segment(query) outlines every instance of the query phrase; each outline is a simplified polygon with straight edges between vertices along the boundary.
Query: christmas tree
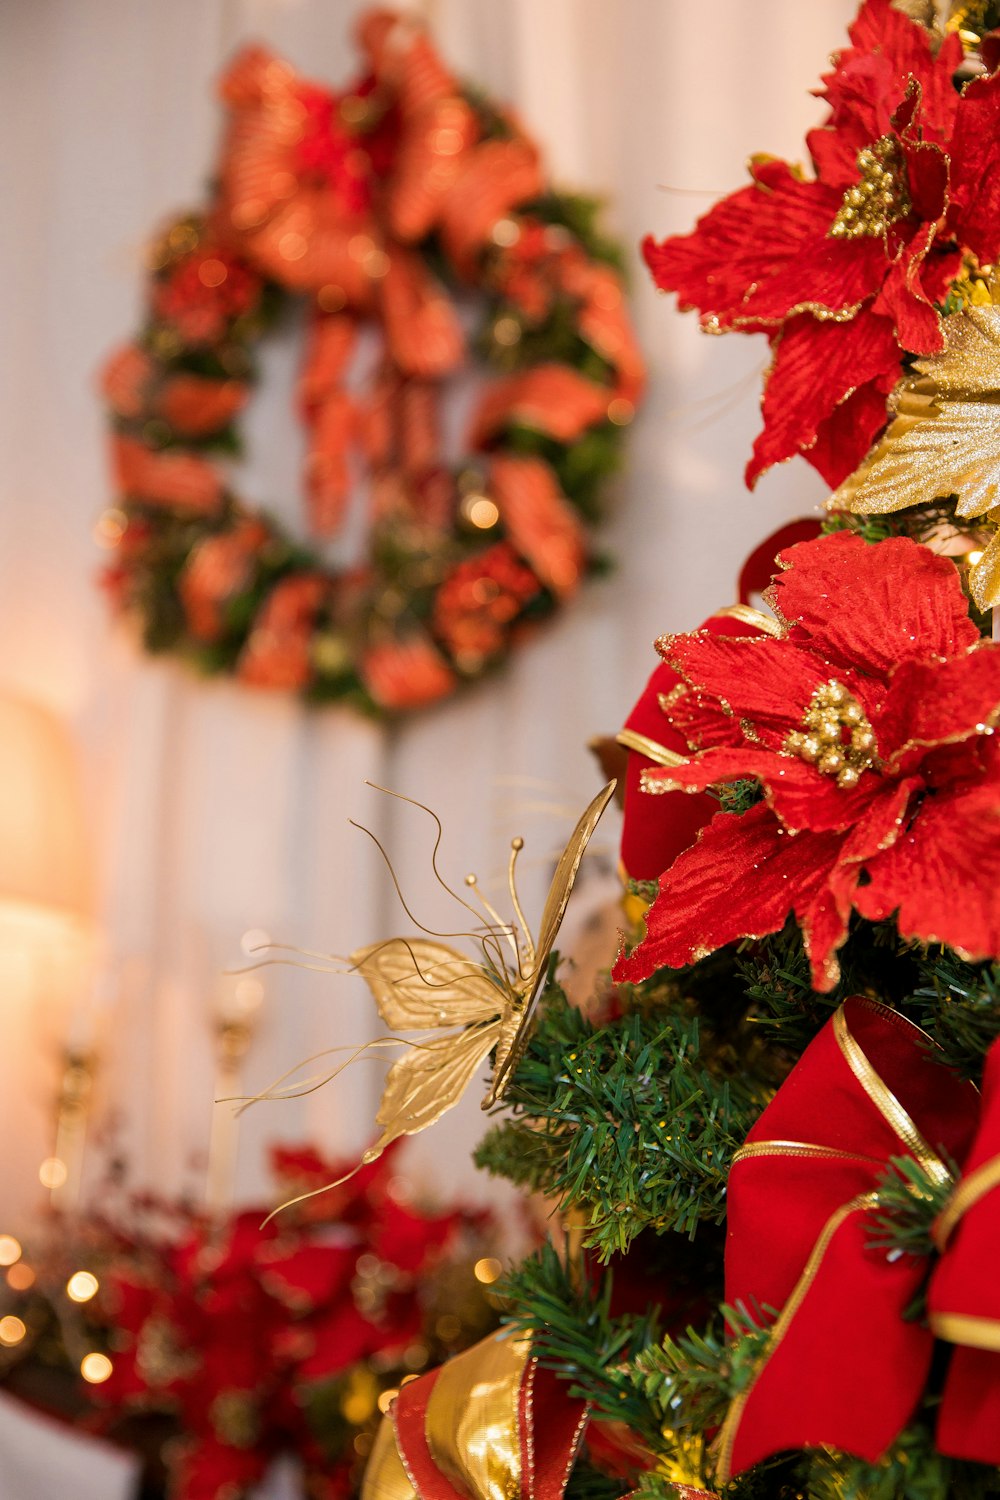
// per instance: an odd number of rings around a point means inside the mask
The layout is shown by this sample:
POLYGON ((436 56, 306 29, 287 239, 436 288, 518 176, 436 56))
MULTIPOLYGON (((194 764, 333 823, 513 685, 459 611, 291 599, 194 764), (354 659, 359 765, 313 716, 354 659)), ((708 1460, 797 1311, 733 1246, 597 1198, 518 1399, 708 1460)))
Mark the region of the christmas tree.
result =
MULTIPOLYGON (((806 540, 780 537, 765 609, 721 609, 698 629, 657 642, 662 661, 624 728, 624 859, 633 929, 587 1015, 570 1005, 540 944, 522 964, 514 924, 492 915, 482 963, 393 945, 356 957, 385 1014, 432 990, 461 1028, 389 1079, 380 1119, 390 1140, 453 1103, 431 1081, 455 1083, 459 1046, 477 1061, 495 1042, 495 1120, 478 1152, 479 1165, 556 1204, 563 1233, 507 1275, 501 1289, 515 1337, 491 1340, 401 1390, 369 1466, 369 1500, 501 1495, 615 1497, 623 1494, 885 1500, 1000 1496, 1000 1291, 994 1270, 1000 1207, 1000 751, 1000 650, 991 635, 1000 589, 998 422, 1000 198, 1000 6, 865 1, 821 88, 829 116, 808 138, 811 171, 756 156, 749 185, 714 206, 689 235, 644 246, 651 273, 711 330, 766 334, 774 350, 748 482, 772 464, 802 453, 834 488, 825 519, 806 540), (511 939, 516 978, 498 952, 511 939), (483 1002, 484 974, 503 999, 483 1002)), ((557 920, 594 820, 593 808, 572 841, 549 899, 557 920)))

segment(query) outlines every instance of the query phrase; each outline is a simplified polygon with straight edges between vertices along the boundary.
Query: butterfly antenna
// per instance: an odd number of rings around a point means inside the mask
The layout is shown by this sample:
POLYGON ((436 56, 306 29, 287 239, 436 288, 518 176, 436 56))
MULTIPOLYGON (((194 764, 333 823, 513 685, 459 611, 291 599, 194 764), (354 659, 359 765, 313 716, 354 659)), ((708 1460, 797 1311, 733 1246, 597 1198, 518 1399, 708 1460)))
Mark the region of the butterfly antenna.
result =
POLYGON ((367 1163, 364 1159, 354 1168, 343 1176, 319 1188, 314 1189, 287 1200, 276 1207, 267 1215, 260 1225, 261 1229, 265 1228, 276 1216, 284 1211, 329 1191, 347 1182, 357 1174, 367 1163))
POLYGON ((300 970, 337 975, 349 975, 356 971, 351 967, 337 968, 328 963, 309 963, 295 958, 269 958, 242 967, 222 971, 227 976, 238 976, 248 974, 269 967, 293 967, 300 970))
POLYGON ((443 825, 438 815, 428 806, 414 799, 366 779, 365 785, 384 794, 418 808, 431 818, 436 828, 436 835, 431 854, 431 864, 433 873, 438 883, 445 892, 474 916, 478 917, 479 913, 463 898, 461 894, 452 888, 442 875, 437 864, 437 857, 443 838, 443 825))
MULTIPOLYGON (((350 818, 349 824, 368 836, 377 847, 387 867, 396 892, 405 913, 420 931, 431 937, 448 938, 470 938, 476 935, 465 930, 448 932, 431 929, 417 919, 407 903, 387 852, 379 839, 370 829, 350 818)), ((478 917, 478 913, 464 901, 460 903, 478 917)))
MULTIPOLYGON (((479 887, 477 877, 473 872, 465 876, 465 884, 475 896, 496 925, 496 929, 490 932, 490 936, 494 941, 494 951, 505 977, 509 980, 509 974, 499 941, 502 937, 509 946, 514 957, 515 971, 520 975, 520 954, 513 925, 504 922, 492 904, 485 896, 479 887)), ((485 936, 481 941, 485 952, 489 952, 485 936)))
MULTIPOLYGON (((519 900, 516 884, 516 868, 518 857, 524 846, 524 839, 519 836, 512 839, 508 868, 508 887, 514 912, 520 925, 524 937, 525 957, 530 970, 534 965, 535 949, 533 940, 519 900)), ((522 968, 519 955, 518 971, 522 980, 526 977, 522 968)))
MULTIPOLYGON (((471 980, 484 977, 482 966, 459 955, 456 959, 442 959, 425 970, 421 968, 415 952, 408 939, 402 938, 388 940, 392 942, 399 942, 407 951, 413 964, 415 972, 427 988, 450 988, 462 980, 471 980), (438 984, 427 976, 437 969, 447 967, 457 961, 467 966, 468 971, 438 984)), ((401 981, 397 980, 392 982, 397 984, 401 981)))
POLYGON ((415 1047, 421 1045, 407 1038, 388 1036, 373 1039, 350 1050, 352 1055, 332 1071, 299 1081, 297 1085, 287 1088, 280 1087, 284 1082, 310 1063, 349 1049, 341 1046, 325 1049, 310 1056, 283 1073, 264 1089, 249 1097, 233 1097, 218 1099, 215 1103, 234 1102, 240 1106, 236 1113, 238 1117, 256 1103, 300 1097, 315 1091, 337 1076, 355 1060, 366 1053, 397 1045, 415 1047))
POLYGON ((344 955, 307 949, 296 944, 270 941, 266 944, 262 944, 249 950, 250 952, 267 951, 285 951, 297 954, 305 957, 347 964, 348 960, 344 955))

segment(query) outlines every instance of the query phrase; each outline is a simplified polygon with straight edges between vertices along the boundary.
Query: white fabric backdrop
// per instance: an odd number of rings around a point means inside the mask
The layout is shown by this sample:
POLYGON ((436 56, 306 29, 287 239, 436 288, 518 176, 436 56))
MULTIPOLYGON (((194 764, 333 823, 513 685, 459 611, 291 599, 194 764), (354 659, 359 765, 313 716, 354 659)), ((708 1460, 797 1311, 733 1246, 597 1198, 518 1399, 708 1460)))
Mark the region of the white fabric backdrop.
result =
MULTIPOLYGON (((102 1099, 118 1118, 131 1176, 166 1191, 199 1190, 212 1105, 212 1059, 207 1020, 218 967, 237 956, 241 932, 258 925, 287 940, 340 952, 403 928, 372 849, 345 821, 360 816, 386 838, 407 892, 433 917, 443 909, 428 887, 428 831, 415 811, 387 806, 361 784, 366 775, 433 804, 446 822, 445 868, 494 873, 513 831, 529 837, 529 910, 541 900, 547 855, 597 785, 585 740, 618 727, 654 662, 650 641, 664 629, 694 627, 715 604, 730 601, 742 557, 769 529, 815 504, 822 486, 801 462, 768 475, 752 499, 741 486, 766 350, 757 340, 708 340, 650 287, 633 248, 643 233, 684 230, 719 192, 738 185, 751 150, 802 156, 802 134, 818 113, 808 91, 842 38, 853 0, 717 0, 709 9, 676 0, 440 0, 429 8, 441 47, 459 71, 515 104, 545 145, 559 181, 610 195, 612 223, 633 249, 636 314, 650 364, 650 396, 635 429, 618 513, 605 534, 621 565, 518 658, 504 678, 393 732, 224 684, 205 684, 143 657, 108 625, 92 579, 100 560, 91 531, 108 495, 94 367, 138 322, 141 247, 162 216, 199 198, 220 123, 212 82, 238 43, 258 37, 316 76, 338 82, 352 71, 352 0, 7 0, 0 12, 0 87, 8 108, 0 148, 5 229, 0 254, 4 310, 0 388, 0 679, 70 716, 81 741, 109 952, 124 981, 106 1041, 102 1099)), ((23 980, 8 961, 0 1001, 0 1207, 25 1204, 45 1139, 51 1071, 23 980)), ((370 1010, 360 982, 271 970, 261 1031, 247 1066, 254 1087, 311 1051, 371 1034, 370 1010)), ((377 1095, 378 1069, 363 1063, 334 1088, 295 1105, 263 1105, 247 1117, 241 1143, 239 1197, 260 1191, 264 1142, 310 1136, 344 1152, 364 1143, 377 1095)), ((276 348, 252 418, 244 492, 266 502, 294 492, 296 442, 287 402, 293 351, 276 348)), ((419 1179, 489 1197, 467 1160, 482 1119, 472 1099, 411 1153, 419 1179)), ((603 843, 611 853, 618 833, 610 816, 603 843)))

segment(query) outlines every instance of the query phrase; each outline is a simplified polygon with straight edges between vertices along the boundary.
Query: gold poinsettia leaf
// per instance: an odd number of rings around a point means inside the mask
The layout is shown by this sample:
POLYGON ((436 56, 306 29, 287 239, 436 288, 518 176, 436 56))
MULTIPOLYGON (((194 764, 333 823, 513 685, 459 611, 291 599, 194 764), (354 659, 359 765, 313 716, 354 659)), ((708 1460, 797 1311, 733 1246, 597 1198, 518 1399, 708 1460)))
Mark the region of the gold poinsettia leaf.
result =
MULTIPOLYGON (((946 347, 941 354, 916 360, 915 373, 901 380, 891 401, 896 414, 882 438, 862 464, 829 498, 828 508, 866 514, 885 514, 930 500, 957 496, 956 514, 964 518, 983 517, 994 523, 1000 510, 1000 306, 971 306, 942 320, 946 347)), ((970 589, 981 610, 1000 603, 1000 568, 991 543, 970 573, 970 589)))

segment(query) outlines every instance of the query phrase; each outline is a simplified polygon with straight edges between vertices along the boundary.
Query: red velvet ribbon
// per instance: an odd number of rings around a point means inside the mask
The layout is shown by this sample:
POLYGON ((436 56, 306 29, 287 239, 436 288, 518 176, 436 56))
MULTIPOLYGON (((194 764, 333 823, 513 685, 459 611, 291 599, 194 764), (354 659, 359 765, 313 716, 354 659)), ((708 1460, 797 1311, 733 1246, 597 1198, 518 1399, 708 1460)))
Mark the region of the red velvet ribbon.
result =
POLYGON ((943 1453, 1000 1464, 1000 1301, 994 1264, 1000 1202, 992 1188, 1000 1178, 1000 1052, 994 1047, 987 1061, 984 1097, 941 1064, 929 1039, 896 1012, 863 997, 851 997, 810 1045, 736 1155, 729 1179, 726 1301, 751 1310, 780 1310, 767 1346, 746 1389, 734 1400, 718 1440, 721 1482, 784 1449, 830 1446, 875 1463, 912 1417, 926 1386, 936 1334, 957 1344, 946 1375, 936 1442, 943 1453), (938 1183, 952 1183, 951 1163, 964 1166, 935 1231, 942 1253, 931 1268, 926 1258, 876 1245, 872 1217, 891 1157, 913 1156, 938 1183), (930 1271, 929 1323, 905 1316, 930 1271))

